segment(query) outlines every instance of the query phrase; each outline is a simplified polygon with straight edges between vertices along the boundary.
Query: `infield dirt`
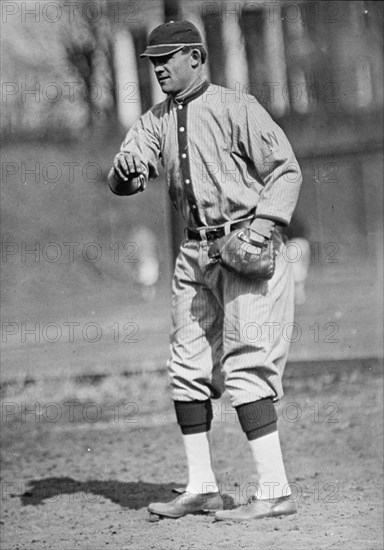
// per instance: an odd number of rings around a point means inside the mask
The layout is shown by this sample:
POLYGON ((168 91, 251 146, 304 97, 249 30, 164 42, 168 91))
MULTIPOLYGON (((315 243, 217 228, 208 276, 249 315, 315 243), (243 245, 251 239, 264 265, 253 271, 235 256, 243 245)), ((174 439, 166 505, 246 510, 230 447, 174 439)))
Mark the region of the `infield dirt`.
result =
MULTIPOLYGON (((31 385, 23 388, 8 387, 3 401, 2 534, 2 550, 91 549, 175 550, 180 549, 301 549, 378 550, 383 548, 382 455, 383 450, 382 379, 379 369, 357 363, 345 369, 336 364, 325 372, 308 369, 307 377, 290 365, 287 369, 285 397, 278 406, 280 430, 288 474, 299 509, 298 515, 277 519, 267 519, 239 524, 216 522, 210 516, 189 516, 176 520, 164 519, 155 524, 149 523, 146 508, 151 501, 173 499, 172 488, 185 484, 187 475, 183 446, 167 390, 167 378, 160 374, 105 379, 93 384, 64 384, 54 389, 31 385)), ((255 482, 249 449, 228 401, 224 399, 215 405, 213 432, 214 465, 227 506, 238 504, 253 492, 255 482)))

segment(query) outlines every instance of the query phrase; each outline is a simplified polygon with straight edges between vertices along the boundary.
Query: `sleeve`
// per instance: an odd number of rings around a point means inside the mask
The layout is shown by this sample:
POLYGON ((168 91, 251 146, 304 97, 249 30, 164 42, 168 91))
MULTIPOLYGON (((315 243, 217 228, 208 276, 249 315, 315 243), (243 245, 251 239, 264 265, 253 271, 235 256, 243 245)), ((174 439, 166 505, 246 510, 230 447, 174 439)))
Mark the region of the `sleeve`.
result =
POLYGON ((148 111, 138 119, 138 120, 129 130, 120 148, 120 152, 131 152, 136 154, 140 159, 148 179, 153 179, 159 176, 157 164, 161 154, 161 145, 159 131, 156 122, 159 120, 153 115, 152 111, 148 111))
POLYGON ((242 104, 237 125, 239 151, 252 161, 260 178, 263 188, 260 194, 256 210, 256 218, 265 218, 288 226, 297 202, 302 181, 301 170, 288 140, 283 131, 272 119, 265 109, 252 96, 246 96, 250 99, 242 104))

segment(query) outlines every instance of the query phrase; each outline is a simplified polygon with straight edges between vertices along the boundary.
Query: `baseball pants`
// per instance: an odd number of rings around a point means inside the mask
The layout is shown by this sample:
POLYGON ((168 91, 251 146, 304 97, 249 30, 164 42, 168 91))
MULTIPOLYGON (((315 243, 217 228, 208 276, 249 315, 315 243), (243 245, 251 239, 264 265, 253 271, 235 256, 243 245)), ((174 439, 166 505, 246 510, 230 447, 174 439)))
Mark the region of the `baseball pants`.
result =
POLYGON ((208 241, 185 240, 182 244, 175 266, 172 289, 171 358, 169 364, 173 400, 178 401, 206 400, 210 398, 219 398, 227 388, 233 407, 270 397, 275 401, 283 395, 281 380, 292 338, 294 306, 294 285, 291 266, 283 244, 277 254, 275 273, 270 281, 253 281, 231 272, 208 258, 208 241))

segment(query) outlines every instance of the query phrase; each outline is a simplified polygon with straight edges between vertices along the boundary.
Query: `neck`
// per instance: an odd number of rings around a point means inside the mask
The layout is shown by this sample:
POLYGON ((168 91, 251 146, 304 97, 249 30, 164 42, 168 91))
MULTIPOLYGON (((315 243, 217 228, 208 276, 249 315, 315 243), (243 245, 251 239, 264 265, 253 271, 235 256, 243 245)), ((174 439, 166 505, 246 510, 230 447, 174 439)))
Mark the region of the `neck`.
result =
POLYGON ((193 80, 186 88, 174 95, 173 94, 173 98, 177 101, 181 101, 185 99, 187 97, 195 90, 201 86, 205 81, 205 77, 202 73, 198 73, 193 80))

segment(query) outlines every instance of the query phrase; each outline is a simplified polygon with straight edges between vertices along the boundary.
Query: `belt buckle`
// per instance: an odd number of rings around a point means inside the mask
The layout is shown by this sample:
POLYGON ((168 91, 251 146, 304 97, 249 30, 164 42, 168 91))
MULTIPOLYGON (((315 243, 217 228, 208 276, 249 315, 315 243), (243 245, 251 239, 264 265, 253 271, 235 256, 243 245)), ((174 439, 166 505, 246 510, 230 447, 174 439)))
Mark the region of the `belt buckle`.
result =
POLYGON ((206 233, 207 240, 212 241, 210 240, 214 240, 220 237, 220 230, 218 229, 212 229, 206 233))

